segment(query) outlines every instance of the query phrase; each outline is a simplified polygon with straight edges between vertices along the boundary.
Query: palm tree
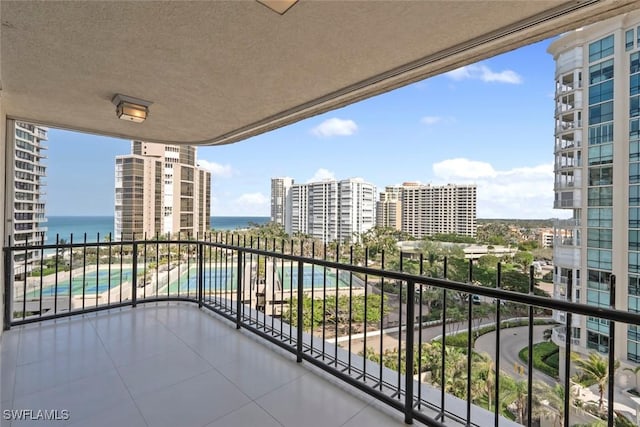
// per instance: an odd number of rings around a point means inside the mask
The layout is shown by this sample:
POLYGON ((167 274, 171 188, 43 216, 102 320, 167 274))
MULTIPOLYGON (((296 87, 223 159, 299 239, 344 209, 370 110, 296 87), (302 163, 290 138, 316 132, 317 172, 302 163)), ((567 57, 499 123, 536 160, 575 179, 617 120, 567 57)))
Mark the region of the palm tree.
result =
POLYGON ((640 390, 638 387, 638 375, 640 372, 640 365, 633 368, 631 368, 627 367, 622 370, 626 371, 633 372, 635 380, 635 385, 634 389, 636 392, 640 392, 640 390))
POLYGON ((552 386, 545 383, 538 382, 534 384, 534 392, 537 403, 545 402, 544 408, 549 408, 554 417, 554 425, 563 426, 565 416, 564 409, 565 393, 565 389, 563 385, 557 383, 552 386))
MULTIPOLYGON (((609 367, 608 360, 604 357, 597 353, 592 352, 587 359, 576 358, 575 362, 576 366, 582 372, 577 382, 582 384, 589 383, 596 383, 598 387, 599 398, 598 407, 599 411, 602 411, 604 402, 604 392, 609 380, 609 367)), ((619 368, 620 362, 616 360, 614 363, 614 371, 619 368)))
POLYGON ((514 404, 516 408, 516 421, 521 424, 523 424, 527 414, 527 408, 528 384, 526 380, 515 380, 508 376, 501 373, 500 380, 501 378, 501 397, 502 403, 506 406, 514 404))
POLYGON ((491 357, 486 353, 476 354, 477 360, 474 362, 473 367, 475 371, 472 386, 475 392, 474 395, 474 402, 486 396, 488 404, 487 409, 491 411, 493 393, 496 381, 495 370, 495 364, 491 357))

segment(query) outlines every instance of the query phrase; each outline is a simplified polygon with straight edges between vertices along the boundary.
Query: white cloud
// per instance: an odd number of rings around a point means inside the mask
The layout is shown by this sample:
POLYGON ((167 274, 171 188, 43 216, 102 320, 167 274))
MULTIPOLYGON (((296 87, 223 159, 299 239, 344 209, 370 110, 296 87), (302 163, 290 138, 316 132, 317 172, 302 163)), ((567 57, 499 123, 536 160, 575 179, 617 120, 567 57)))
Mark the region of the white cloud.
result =
POLYGON ((332 118, 326 120, 311 130, 312 134, 318 137, 345 136, 352 135, 357 132, 358 128, 357 124, 352 120, 336 118, 332 118))
POLYGON ((421 121, 422 123, 428 125, 433 125, 442 122, 443 118, 438 116, 426 116, 421 119, 421 121))
POLYGON ((233 174, 233 170, 231 166, 227 164, 223 165, 205 160, 201 159, 197 159, 198 166, 207 170, 212 173, 213 177, 220 178, 230 178, 233 174))
POLYGON ((430 126, 438 124, 449 124, 455 122, 455 120, 453 117, 435 116, 426 116, 421 118, 420 122, 428 126, 430 126))
POLYGON ((228 197, 220 198, 214 198, 212 201, 212 215, 225 216, 268 216, 270 211, 270 199, 262 193, 256 192, 254 193, 245 193, 235 198, 228 197))
POLYGON ((457 183, 455 184, 472 183, 477 184, 477 216, 481 218, 540 218, 565 217, 566 212, 553 210, 553 164, 551 163, 528 167, 515 168, 507 170, 497 170, 489 163, 461 158, 442 161, 433 165, 434 178, 434 184, 457 183))
POLYGON ((487 65, 481 64, 473 64, 456 69, 444 74, 453 80, 458 81, 468 79, 479 80, 490 83, 494 82, 512 84, 521 84, 523 81, 522 77, 514 71, 508 69, 498 72, 491 70, 487 65))
POLYGON ((323 168, 319 168, 315 173, 306 183, 316 182, 331 179, 335 179, 335 175, 334 172, 328 170, 323 168))

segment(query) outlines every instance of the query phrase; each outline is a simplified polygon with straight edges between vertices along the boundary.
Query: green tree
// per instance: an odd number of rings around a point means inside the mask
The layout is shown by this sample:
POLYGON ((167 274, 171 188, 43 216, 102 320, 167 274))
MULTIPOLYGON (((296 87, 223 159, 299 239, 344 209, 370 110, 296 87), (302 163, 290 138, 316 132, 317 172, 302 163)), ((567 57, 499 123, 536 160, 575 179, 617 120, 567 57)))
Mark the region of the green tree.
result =
MULTIPOLYGON (((592 352, 587 359, 580 358, 574 354, 573 357, 575 361, 575 364, 579 371, 580 375, 576 377, 576 382, 583 384, 589 384, 593 383, 597 384, 599 396, 598 409, 601 412, 603 408, 604 400, 604 393, 609 381, 609 365, 607 359, 596 352, 592 352)), ((619 368, 620 362, 616 360, 614 364, 614 371, 619 368)))
POLYGON ((528 271, 528 267, 532 264, 533 260, 533 255, 529 252, 518 251, 515 255, 514 254, 513 261, 520 266, 523 270, 524 271, 528 271))
POLYGON ((554 418, 554 425, 559 427, 563 425, 565 416, 564 409, 565 393, 565 389, 562 384, 556 383, 554 385, 550 385, 540 382, 536 382, 534 385, 534 394, 536 402, 540 405, 541 408, 547 408, 545 412, 553 416, 554 418))
POLYGON ((507 406, 514 404, 516 411, 516 422, 523 424, 526 417, 528 408, 527 407, 528 385, 526 380, 517 380, 505 375, 500 375, 501 393, 501 401, 507 406))

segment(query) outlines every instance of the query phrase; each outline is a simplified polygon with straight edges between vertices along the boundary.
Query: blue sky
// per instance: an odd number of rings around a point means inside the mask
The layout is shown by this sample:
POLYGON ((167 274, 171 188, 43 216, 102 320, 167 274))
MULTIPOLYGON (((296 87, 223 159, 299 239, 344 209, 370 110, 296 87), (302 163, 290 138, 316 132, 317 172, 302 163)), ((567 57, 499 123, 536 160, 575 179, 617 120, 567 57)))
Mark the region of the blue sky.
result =
MULTIPOLYGON (((212 171, 212 215, 231 216, 269 216, 270 177, 289 176, 299 183, 330 176, 339 179, 360 177, 376 185, 380 191, 386 186, 411 181, 436 184, 457 183, 476 183, 478 187, 478 218, 544 218, 569 216, 569 211, 553 210, 553 117, 554 65, 552 57, 545 51, 550 41, 544 41, 449 73, 422 81, 388 93, 231 145, 198 148, 198 158, 201 164, 212 171)), ((130 141, 50 129, 49 137, 47 215, 113 215, 114 156, 130 152, 130 141)))

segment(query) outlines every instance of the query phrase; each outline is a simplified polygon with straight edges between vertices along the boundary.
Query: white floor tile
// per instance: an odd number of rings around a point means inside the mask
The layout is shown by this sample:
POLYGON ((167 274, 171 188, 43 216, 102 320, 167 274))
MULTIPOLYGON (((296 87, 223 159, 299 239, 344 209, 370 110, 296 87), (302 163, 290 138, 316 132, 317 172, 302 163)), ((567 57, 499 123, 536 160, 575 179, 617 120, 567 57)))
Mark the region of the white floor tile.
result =
POLYGON ((112 427, 116 426, 131 427, 146 427, 147 425, 138 409, 130 398, 126 398, 117 402, 112 406, 102 411, 96 413, 82 420, 71 420, 70 427, 83 427, 87 426, 94 427, 112 427))
POLYGON ((140 409, 148 425, 152 427, 179 427, 203 426, 225 415, 246 404, 251 400, 215 370, 211 370, 205 373, 173 385, 135 398, 136 404, 140 409))
POLYGON ((270 415, 255 403, 253 401, 231 413, 220 418, 212 423, 207 425, 206 427, 236 427, 240 426, 245 427, 281 427, 282 425, 270 415))
POLYGON ((187 347, 177 348, 165 353, 150 357, 129 365, 117 367, 131 395, 136 396, 168 386, 187 379, 212 369, 210 364, 188 348, 187 347))
POLYGON ((303 419, 305 427, 322 427, 341 426, 365 407, 368 403, 334 386, 327 381, 312 374, 301 377, 256 400, 259 405, 286 427, 298 427, 303 419))
MULTIPOLYGON (((69 414, 69 422, 79 421, 93 416, 107 408, 124 399, 131 399, 117 372, 113 369, 102 374, 57 386, 46 390, 18 397, 14 400, 13 409, 50 410, 67 410, 69 414)), ((14 421, 13 425, 23 425, 21 423, 14 421)), ((61 424, 68 423, 57 421, 61 424)))

